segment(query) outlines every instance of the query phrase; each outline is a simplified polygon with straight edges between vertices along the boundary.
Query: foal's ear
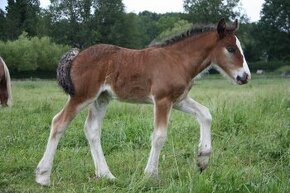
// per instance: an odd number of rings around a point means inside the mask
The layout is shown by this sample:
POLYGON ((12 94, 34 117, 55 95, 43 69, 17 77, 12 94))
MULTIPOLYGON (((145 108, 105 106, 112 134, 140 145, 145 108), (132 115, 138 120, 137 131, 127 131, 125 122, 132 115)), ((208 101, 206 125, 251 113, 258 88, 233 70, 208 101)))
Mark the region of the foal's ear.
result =
POLYGON ((239 26, 238 20, 236 19, 235 21, 227 24, 226 27, 226 31, 229 33, 234 33, 238 30, 239 26))
POLYGON ((219 22, 217 27, 217 31, 219 35, 219 36, 221 39, 225 36, 226 30, 226 23, 224 18, 222 18, 219 22))
POLYGON ((237 31, 239 28, 239 24, 238 19, 235 19, 234 23, 234 27, 235 29, 233 30, 237 31))

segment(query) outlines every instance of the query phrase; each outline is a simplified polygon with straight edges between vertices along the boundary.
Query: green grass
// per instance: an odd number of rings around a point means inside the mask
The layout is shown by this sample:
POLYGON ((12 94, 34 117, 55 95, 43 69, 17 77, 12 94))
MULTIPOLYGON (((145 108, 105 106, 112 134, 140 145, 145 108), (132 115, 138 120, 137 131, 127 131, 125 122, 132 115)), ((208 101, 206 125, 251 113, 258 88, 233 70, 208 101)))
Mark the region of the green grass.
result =
POLYGON ((161 153, 159 166, 160 174, 160 179, 148 179, 144 177, 143 172, 148 157, 150 146, 150 138, 153 122, 152 105, 137 105, 113 102, 110 105, 104 121, 102 141, 105 154, 108 164, 112 172, 118 179, 113 182, 103 179, 98 181, 95 177, 93 163, 87 142, 84 135, 83 128, 87 110, 78 115, 69 127, 64 137, 60 142, 55 159, 51 179, 53 184, 49 187, 41 187, 34 182, 34 171, 43 154, 49 133, 51 118, 61 109, 67 98, 54 81, 13 81, 13 88, 14 106, 10 108, 0 108, 0 192, 119 192, 198 192, 219 192, 224 193, 243 192, 254 192, 285 193, 290 191, 290 88, 289 79, 253 79, 249 84, 242 86, 233 85, 223 79, 205 78, 197 81, 190 94, 196 100, 209 108, 213 117, 212 133, 213 143, 213 152, 208 169, 200 175, 197 170, 195 157, 199 136, 199 126, 193 117, 173 110, 170 120, 168 139, 161 153))

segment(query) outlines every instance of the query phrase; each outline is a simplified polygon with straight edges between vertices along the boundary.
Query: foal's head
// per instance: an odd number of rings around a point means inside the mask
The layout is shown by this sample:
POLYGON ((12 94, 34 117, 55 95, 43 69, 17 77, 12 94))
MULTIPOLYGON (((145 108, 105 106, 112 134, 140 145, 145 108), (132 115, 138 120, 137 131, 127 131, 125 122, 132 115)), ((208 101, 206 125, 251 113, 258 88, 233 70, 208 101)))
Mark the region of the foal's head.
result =
POLYGON ((225 73, 237 83, 239 84, 243 84, 247 83, 251 76, 249 69, 242 50, 240 42, 235 35, 235 33, 238 28, 238 21, 236 20, 232 24, 227 24, 223 18, 218 24, 217 29, 219 41, 213 51, 211 60, 212 62, 218 70, 225 73))

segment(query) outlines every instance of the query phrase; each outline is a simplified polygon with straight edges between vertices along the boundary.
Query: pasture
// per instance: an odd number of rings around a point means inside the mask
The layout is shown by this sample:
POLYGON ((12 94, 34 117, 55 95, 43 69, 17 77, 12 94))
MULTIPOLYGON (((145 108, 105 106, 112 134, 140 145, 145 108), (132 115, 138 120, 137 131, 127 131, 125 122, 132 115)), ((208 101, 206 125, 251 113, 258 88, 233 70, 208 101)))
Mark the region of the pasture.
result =
POLYGON ((109 167, 118 180, 112 182, 104 179, 95 179, 94 167, 89 148, 83 130, 87 110, 83 111, 72 123, 61 140, 55 158, 51 177, 52 183, 50 187, 42 187, 35 183, 34 171, 43 154, 49 133, 51 119, 62 107, 68 98, 57 85, 56 81, 32 80, 12 82, 13 104, 12 108, 0 108, 0 192, 138 192, 198 192, 202 193, 219 192, 225 193, 240 192, 262 192, 277 193, 290 191, 290 80, 277 78, 254 78, 249 84, 241 86, 235 85, 220 77, 205 77, 197 81, 190 94, 193 98, 210 109, 213 117, 212 133, 213 151, 208 169, 199 175, 196 164, 196 153, 199 137, 199 127, 196 120, 189 115, 173 110, 170 119, 168 138, 161 153, 159 168, 160 175, 159 179, 148 179, 144 177, 143 173, 150 150, 150 137, 153 126, 153 110, 151 105, 138 105, 115 102, 110 103, 103 125, 102 140, 103 148, 109 167))

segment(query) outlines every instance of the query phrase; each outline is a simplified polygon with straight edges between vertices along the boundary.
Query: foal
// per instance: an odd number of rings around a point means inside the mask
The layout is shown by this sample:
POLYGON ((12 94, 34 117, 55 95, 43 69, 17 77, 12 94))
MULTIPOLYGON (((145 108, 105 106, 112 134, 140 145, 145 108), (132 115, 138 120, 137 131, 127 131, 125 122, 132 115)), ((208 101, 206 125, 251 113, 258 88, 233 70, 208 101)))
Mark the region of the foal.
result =
POLYGON ((224 18, 214 28, 209 26, 194 28, 161 44, 140 50, 127 49, 111 45, 101 44, 95 45, 80 52, 77 48, 71 50, 62 57, 57 72, 59 84, 69 96, 67 103, 61 111, 53 118, 46 150, 36 169, 36 182, 42 185, 49 185, 53 159, 60 139, 68 125, 83 108, 90 105, 90 109, 85 124, 85 134, 90 146, 97 177, 115 178, 110 171, 105 159, 101 145, 101 126, 107 106, 111 99, 116 99, 122 101, 138 103, 154 103, 154 130, 152 136, 152 145, 148 161, 144 173, 149 176, 156 176, 158 172, 158 162, 161 149, 166 139, 168 122, 171 109, 173 108, 196 116, 200 126, 200 140, 197 157, 198 166, 202 171, 207 167, 211 150, 211 122, 212 118, 209 109, 187 96, 193 83, 193 78, 212 64, 230 77, 238 84, 245 84, 250 78, 250 72, 244 57, 240 43, 234 33, 238 28, 238 21, 226 24, 224 18))
POLYGON ((7 66, 1 56, 0 58, 0 105, 3 106, 11 106, 12 104, 11 83, 11 81, 9 71, 7 66))

